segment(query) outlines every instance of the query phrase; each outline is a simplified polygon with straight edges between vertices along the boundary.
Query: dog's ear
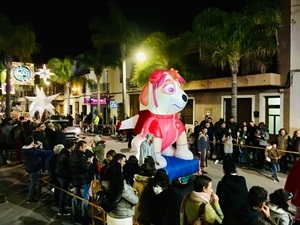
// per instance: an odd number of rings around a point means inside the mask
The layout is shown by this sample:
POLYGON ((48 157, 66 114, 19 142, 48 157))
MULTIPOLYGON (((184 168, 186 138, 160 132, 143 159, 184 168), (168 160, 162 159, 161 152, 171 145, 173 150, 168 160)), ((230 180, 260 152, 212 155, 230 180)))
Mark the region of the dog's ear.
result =
POLYGON ((145 106, 149 105, 148 104, 149 96, 148 97, 149 91, 149 81, 144 87, 141 92, 139 98, 141 104, 145 106))

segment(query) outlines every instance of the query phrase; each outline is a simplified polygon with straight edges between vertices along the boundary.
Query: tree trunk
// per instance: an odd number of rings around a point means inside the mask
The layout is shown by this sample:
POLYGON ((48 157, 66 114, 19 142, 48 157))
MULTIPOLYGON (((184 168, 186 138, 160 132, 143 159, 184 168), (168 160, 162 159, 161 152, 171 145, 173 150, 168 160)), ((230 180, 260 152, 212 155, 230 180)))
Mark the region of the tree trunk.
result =
POLYGON ((5 112, 6 118, 9 118, 11 115, 11 83, 11 69, 12 61, 9 56, 6 60, 5 58, 6 75, 6 105, 5 112))
POLYGON ((231 66, 232 80, 232 86, 231 103, 231 111, 232 115, 231 115, 234 119, 235 122, 237 122, 237 80, 238 66, 238 62, 235 63, 235 64, 231 66))
POLYGON ((71 114, 70 113, 70 83, 69 80, 66 84, 67 90, 67 115, 71 114))

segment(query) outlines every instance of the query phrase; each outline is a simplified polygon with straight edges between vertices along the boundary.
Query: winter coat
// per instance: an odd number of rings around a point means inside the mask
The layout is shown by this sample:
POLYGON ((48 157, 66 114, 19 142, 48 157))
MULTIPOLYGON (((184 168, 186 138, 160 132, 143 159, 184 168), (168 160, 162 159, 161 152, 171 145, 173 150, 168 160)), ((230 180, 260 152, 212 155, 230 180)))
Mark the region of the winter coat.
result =
POLYGON ((267 146, 268 144, 269 137, 269 133, 267 129, 257 129, 255 132, 254 136, 257 137, 256 140, 257 144, 260 146, 267 146), (256 136, 260 135, 261 137, 259 138, 256 136))
POLYGON ((218 195, 219 199, 219 203, 223 213, 226 214, 226 212, 232 209, 237 209, 243 205, 247 203, 248 189, 246 183, 246 179, 242 176, 227 174, 225 174, 219 182, 218 182, 216 190, 216 194, 218 195))
POLYGON ((68 162, 68 160, 71 154, 71 150, 70 152, 67 148, 63 148, 58 154, 57 158, 57 162, 55 170, 55 172, 58 178, 61 178, 66 180, 69 181, 71 180, 71 173, 70 168, 68 162))
POLYGON ((34 140, 36 144, 38 140, 39 141, 42 143, 43 147, 43 149, 48 150, 52 150, 54 149, 50 149, 49 142, 47 137, 45 133, 42 131, 41 131, 36 130, 32 132, 32 135, 34 139, 34 140))
POLYGON ((199 137, 198 141, 197 139, 197 150, 199 151, 207 149, 205 150, 210 151, 210 146, 209 137, 206 133, 206 135, 202 134, 199 137))
POLYGON ((267 218, 263 213, 252 208, 247 212, 249 212, 246 216, 245 225, 278 225, 273 219, 272 217, 267 218))
POLYGON ((232 154, 233 152, 233 142, 232 142, 233 140, 231 135, 227 136, 224 133, 222 140, 223 145, 224 143, 224 153, 227 154, 232 154))
POLYGON ((206 221, 210 224, 214 224, 217 222, 222 225, 222 221, 224 216, 218 202, 210 203, 209 198, 210 198, 206 193, 202 192, 198 192, 192 191, 190 198, 187 199, 185 207, 185 211, 187 218, 188 221, 192 221, 198 218, 199 216, 199 208, 202 203, 205 203, 205 207, 203 216, 206 221), (200 196, 206 195, 208 197, 205 199, 200 196))
MULTIPOLYGON (((124 181, 124 188, 122 192, 121 200, 118 202, 116 208, 114 209, 110 212, 108 214, 110 217, 117 218, 121 219, 131 217, 134 215, 135 211, 134 212, 134 207, 138 202, 139 201, 138 196, 134 193, 134 189, 129 185, 127 184, 125 180, 124 181)), ((101 182, 103 183, 102 184, 105 189, 107 189, 109 185, 108 183, 109 182, 105 180, 101 182)))
POLYGON ((44 157, 46 157, 46 151, 38 149, 34 146, 30 145, 26 146, 23 146, 22 149, 22 153, 24 158, 25 164, 25 168, 26 172, 31 173, 33 173, 41 170, 42 168, 42 162, 41 158, 44 157))
POLYGON ((291 213, 286 211, 281 208, 280 208, 276 205, 274 203, 268 202, 267 204, 270 209, 270 214, 272 218, 276 221, 278 225, 292 225, 294 221, 293 222, 293 218, 291 214, 291 213))
POLYGON ((149 183, 150 177, 146 176, 138 175, 140 174, 135 174, 134 177, 133 189, 137 190, 138 191, 138 195, 139 201, 135 206, 135 210, 134 221, 137 221, 142 224, 149 224, 149 211, 148 202, 147 198, 148 194, 147 188, 145 191, 145 189, 149 183))
POLYGON ((82 185, 86 184, 90 184, 89 167, 90 166, 88 162, 87 163, 87 158, 83 152, 79 150, 74 150, 68 160, 68 164, 70 168, 71 174, 71 183, 72 183, 74 187, 78 187, 79 189, 82 185))
POLYGON ((300 207, 300 181, 299 177, 300 165, 300 160, 298 160, 289 173, 287 177, 286 182, 284 188, 287 191, 291 193, 293 193, 294 197, 293 196, 292 202, 295 206, 300 207))

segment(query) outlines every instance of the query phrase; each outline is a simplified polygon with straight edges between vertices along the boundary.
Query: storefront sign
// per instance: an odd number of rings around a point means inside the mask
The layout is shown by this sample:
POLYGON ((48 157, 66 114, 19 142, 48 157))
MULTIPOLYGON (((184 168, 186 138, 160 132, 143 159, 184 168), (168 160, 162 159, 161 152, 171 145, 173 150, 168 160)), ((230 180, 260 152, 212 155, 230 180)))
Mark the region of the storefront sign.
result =
MULTIPOLYGON (((89 105, 89 104, 92 105, 97 105, 98 102, 96 98, 84 98, 84 104, 89 105)), ((107 104, 106 98, 100 98, 100 105, 104 105, 107 104)))

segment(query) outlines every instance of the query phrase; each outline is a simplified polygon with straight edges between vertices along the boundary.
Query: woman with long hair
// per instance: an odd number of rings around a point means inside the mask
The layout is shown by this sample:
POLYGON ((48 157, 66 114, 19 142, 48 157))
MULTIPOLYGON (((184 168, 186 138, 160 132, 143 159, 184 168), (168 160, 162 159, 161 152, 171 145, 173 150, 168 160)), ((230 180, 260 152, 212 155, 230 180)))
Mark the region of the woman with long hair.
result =
POLYGON ((102 185, 105 190, 108 191, 108 199, 111 201, 116 203, 116 207, 110 212, 107 212, 107 225, 120 225, 118 224, 127 225, 133 225, 134 206, 138 203, 138 197, 133 188, 129 185, 127 183, 123 175, 123 167, 126 161, 126 155, 118 153, 114 156, 113 160, 109 164, 102 177, 101 176, 102 181, 102 185))

